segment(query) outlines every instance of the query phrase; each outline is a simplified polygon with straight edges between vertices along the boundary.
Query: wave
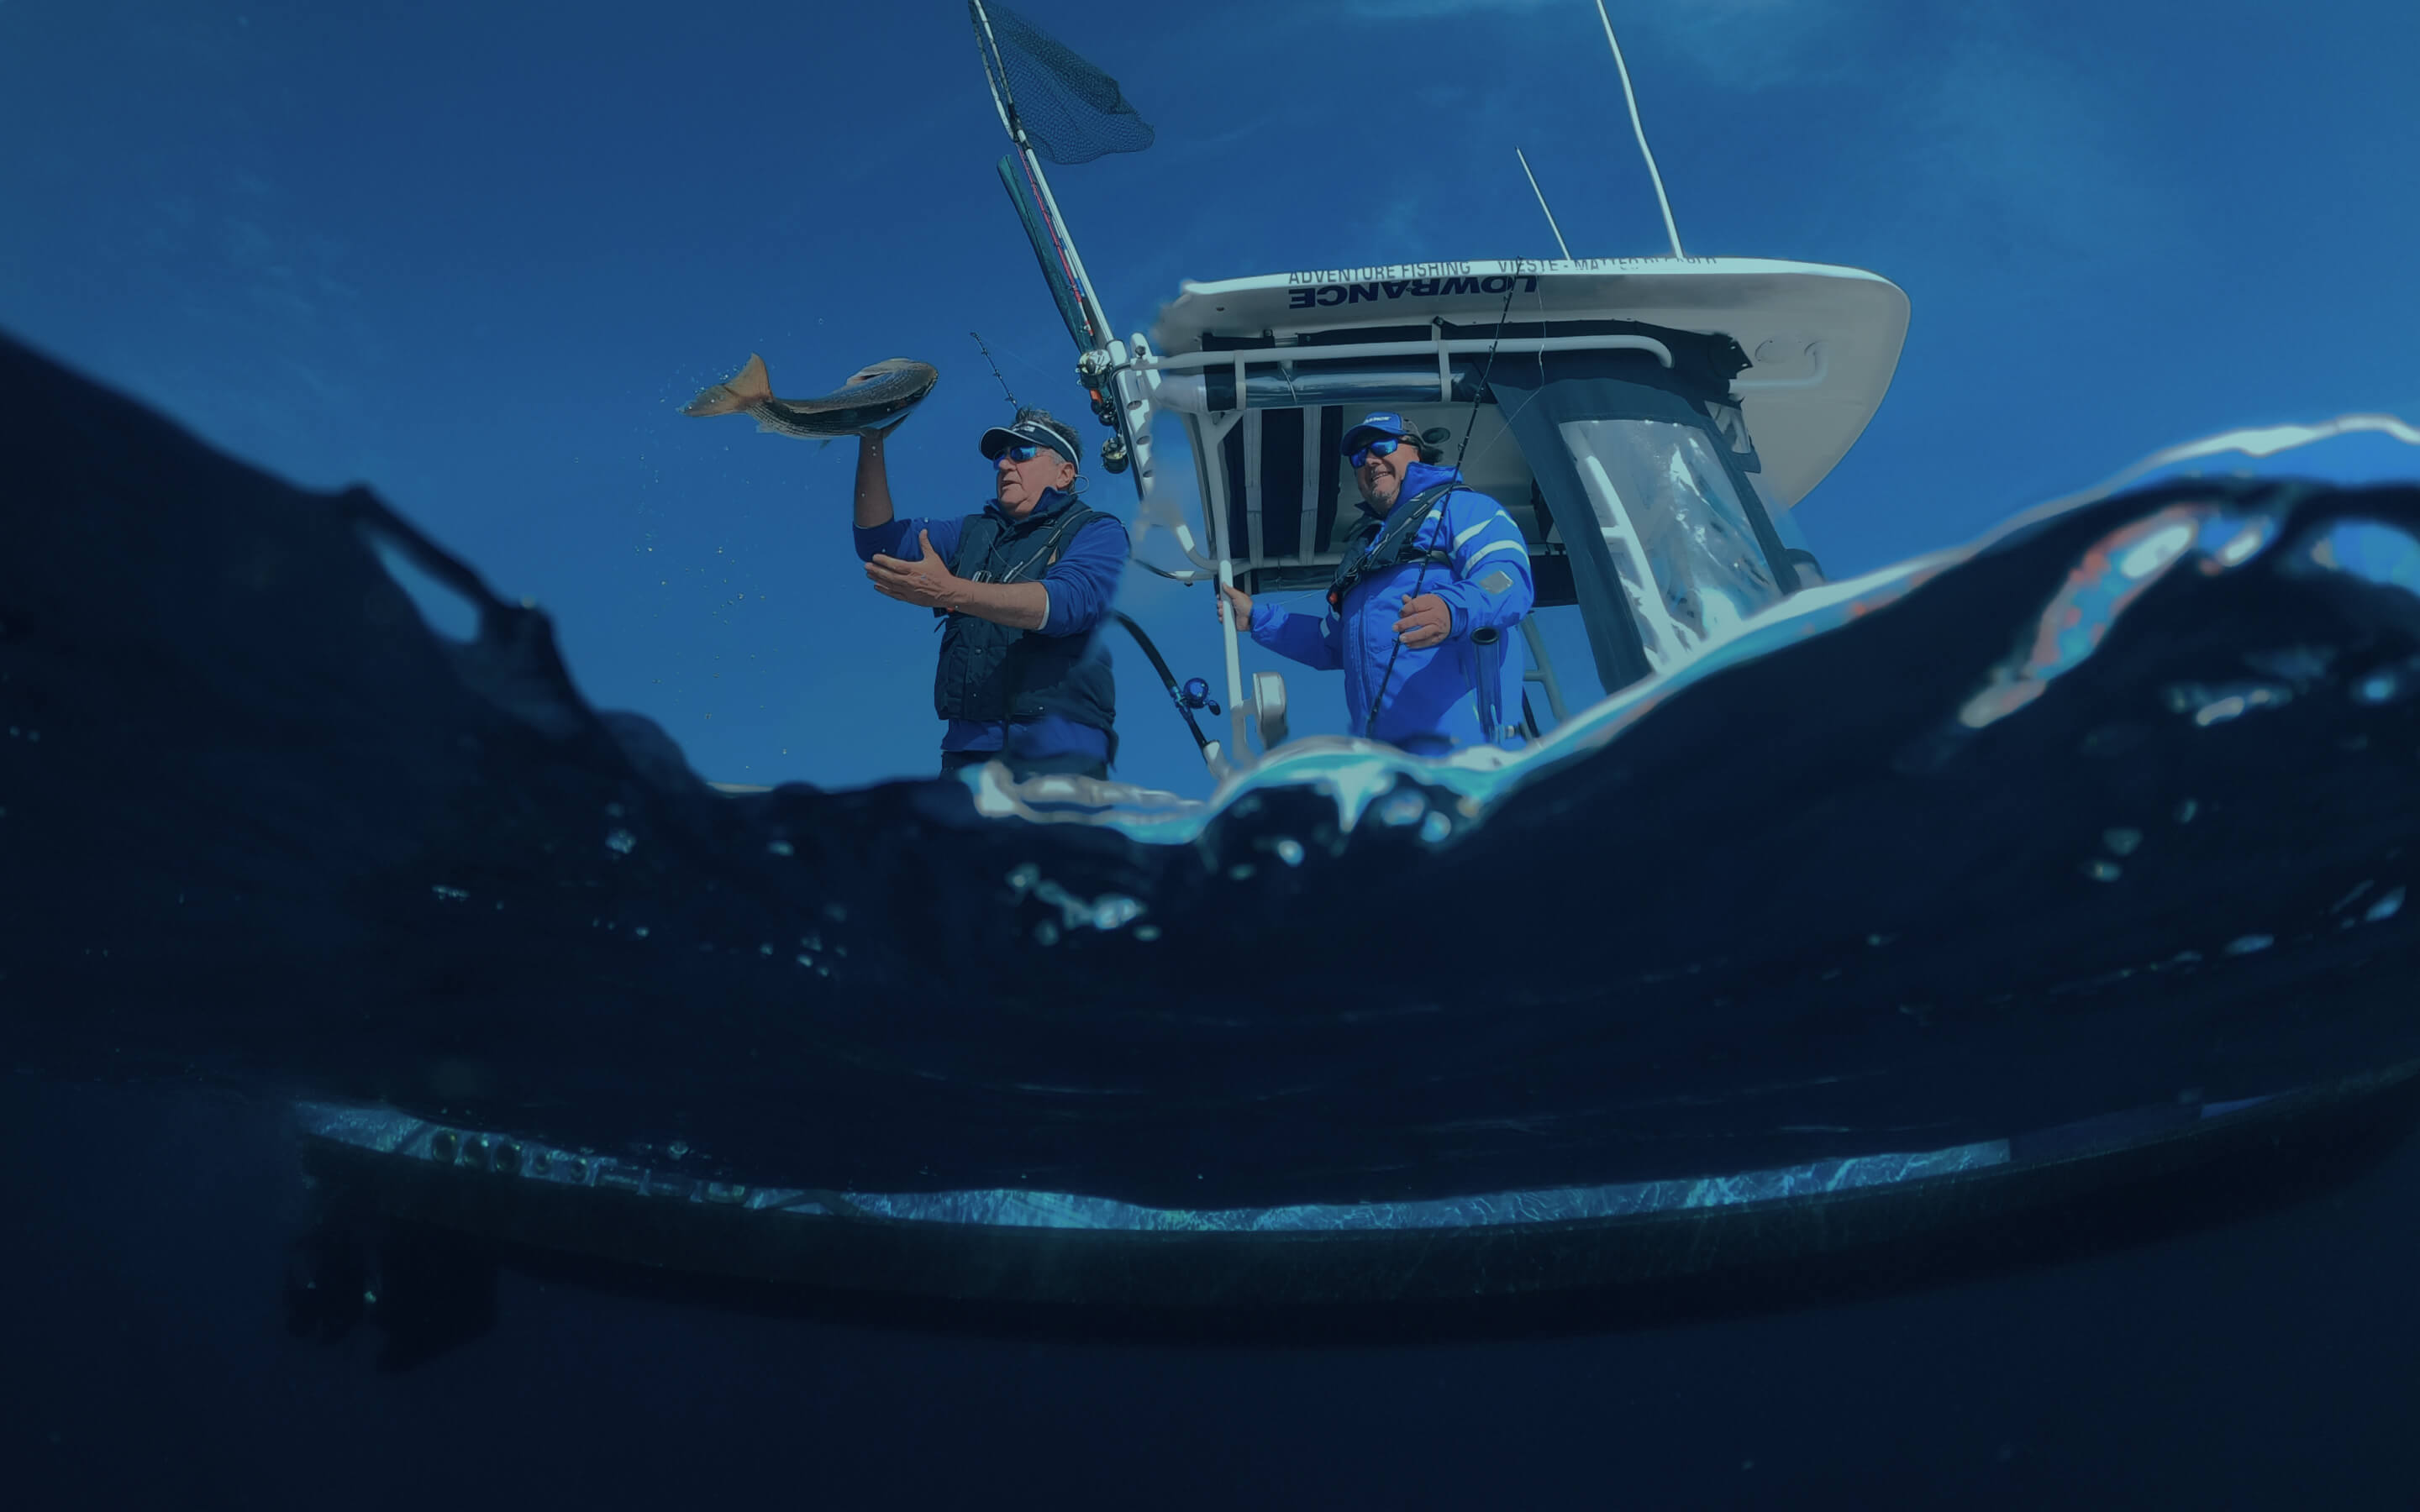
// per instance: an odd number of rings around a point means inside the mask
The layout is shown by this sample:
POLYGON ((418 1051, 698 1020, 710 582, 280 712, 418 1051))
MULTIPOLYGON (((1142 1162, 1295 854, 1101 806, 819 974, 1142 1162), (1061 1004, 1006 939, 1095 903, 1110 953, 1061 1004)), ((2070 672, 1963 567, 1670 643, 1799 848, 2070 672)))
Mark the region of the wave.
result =
POLYGON ((1354 740, 1303 741, 1200 802, 1061 778, 717 793, 650 721, 588 706, 563 668, 543 613, 507 602, 365 490, 310 494, 217 454, 141 408, 0 339, 10 548, 0 562, 0 957, 11 1064, 56 1074, 207 1075, 317 1097, 370 1101, 593 1149, 672 1149, 696 1171, 889 1194, 1021 1188, 1163 1208, 1431 1201, 1481 1193, 1669 1180, 1987 1141, 2124 1108, 2257 1097, 2420 1057, 2411 887, 2420 834, 2420 487, 2236 478, 2175 480, 2036 512, 1981 543, 1800 595, 1684 667, 1598 705, 1521 756, 1425 761, 1354 740), (459 636, 434 629, 398 574, 465 603, 459 636))

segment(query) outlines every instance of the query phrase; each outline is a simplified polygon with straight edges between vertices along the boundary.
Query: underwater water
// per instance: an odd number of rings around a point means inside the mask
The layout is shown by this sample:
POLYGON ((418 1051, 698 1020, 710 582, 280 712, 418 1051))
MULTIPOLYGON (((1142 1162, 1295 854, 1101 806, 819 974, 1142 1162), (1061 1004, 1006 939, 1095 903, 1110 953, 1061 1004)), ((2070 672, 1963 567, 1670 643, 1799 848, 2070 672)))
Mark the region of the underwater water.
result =
MULTIPOLYGON (((2420 466, 2392 436, 2186 461, 2023 514, 2183 436, 2364 410, 2420 414, 2407 251, 2420 234, 2410 8, 1705 0, 1611 6, 1687 250, 1855 264, 1899 282, 1916 313, 1888 400, 1798 517, 1836 584, 1511 764, 1429 764, 1319 737, 1223 791, 1123 642, 1123 792, 934 781, 928 625, 871 596, 843 539, 849 459, 678 410, 756 350, 790 394, 899 354, 944 374, 892 452, 903 504, 944 515, 984 492, 971 438, 1017 399, 1081 415, 1062 332, 992 171, 1000 131, 953 5, 686 15, 616 1, 319 8, 259 0, 0 4, 0 1504, 38 1507, 839 1504, 2407 1505, 2420 1458, 2411 1004, 2420 466), (1407 1311, 1306 1308, 1187 1328, 1103 1305, 1115 1266, 995 1265, 1058 1313, 932 1304, 929 1269, 799 1300, 529 1255, 423 1254, 431 1291, 322 1267, 331 1191, 312 1121, 368 1105, 416 1140, 641 1171, 652 1220, 717 1194, 1123 1242, 1394 1241, 1257 1270, 1311 1296, 1419 1295, 1407 1311), (1529 1286, 1553 1254, 1455 1245, 1475 1229, 1706 1216, 1656 1262, 1752 1241, 1776 1197, 1801 1244, 1743 1283, 1449 1313, 1438 1290, 1529 1286), (1937 1179, 2087 1176, 2129 1140, 2230 1152, 2181 1196, 2052 1194, 2000 1222, 1932 1233, 1937 1179), (1911 1238, 1887 1255, 1816 1243, 1904 1180, 1911 1238), (368 1327, 296 1312, 297 1280, 385 1295, 368 1327), (2352 1087, 2352 1123, 2297 1143, 2297 1089, 2352 1087)), ((1019 8, 1119 77, 1158 140, 1054 178, 1122 332, 1191 278, 1518 252, 1660 255, 1666 234, 1587 0, 1246 0, 1213 12, 1033 0, 1019 8)), ((1187 676, 1221 664, 1202 595, 1134 572, 1120 595, 1187 676)), ((1336 680, 1293 671, 1295 733, 1342 729, 1336 680)), ((368 1237, 385 1265, 430 1238, 401 1220, 368 1237)))

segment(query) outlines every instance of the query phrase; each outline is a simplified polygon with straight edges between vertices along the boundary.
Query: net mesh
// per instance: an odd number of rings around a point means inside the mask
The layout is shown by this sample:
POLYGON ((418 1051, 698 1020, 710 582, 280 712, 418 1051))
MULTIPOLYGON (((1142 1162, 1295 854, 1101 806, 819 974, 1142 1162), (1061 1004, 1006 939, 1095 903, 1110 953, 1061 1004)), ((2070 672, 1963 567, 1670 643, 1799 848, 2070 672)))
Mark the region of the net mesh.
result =
POLYGON ((1047 161, 1062 164, 1081 163, 1109 153, 1143 150, 1153 144, 1155 131, 1124 96, 1116 81, 1013 11, 996 5, 979 7, 971 0, 969 7, 993 84, 1035 150, 1047 161))

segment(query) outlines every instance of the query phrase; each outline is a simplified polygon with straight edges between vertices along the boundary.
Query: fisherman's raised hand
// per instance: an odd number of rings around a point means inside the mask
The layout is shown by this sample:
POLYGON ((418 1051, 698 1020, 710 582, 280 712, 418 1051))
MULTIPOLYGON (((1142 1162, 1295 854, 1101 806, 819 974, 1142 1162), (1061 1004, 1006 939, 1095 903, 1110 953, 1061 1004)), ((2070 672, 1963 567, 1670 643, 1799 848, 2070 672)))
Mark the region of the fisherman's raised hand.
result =
POLYGON ((922 560, 909 562, 876 553, 866 565, 867 577, 876 591, 895 599, 925 608, 951 610, 956 608, 966 581, 954 575, 934 550, 927 531, 919 530, 922 560))
POLYGON ((1401 616, 1392 626, 1403 646, 1411 649, 1425 649, 1442 642, 1450 635, 1452 624, 1450 608, 1436 594, 1421 594, 1404 599, 1401 616))
POLYGON ((1218 583, 1218 596, 1214 602, 1214 609, 1222 624, 1227 621, 1231 605, 1238 629, 1248 629, 1251 625, 1253 600, 1251 595, 1229 584, 1218 583))

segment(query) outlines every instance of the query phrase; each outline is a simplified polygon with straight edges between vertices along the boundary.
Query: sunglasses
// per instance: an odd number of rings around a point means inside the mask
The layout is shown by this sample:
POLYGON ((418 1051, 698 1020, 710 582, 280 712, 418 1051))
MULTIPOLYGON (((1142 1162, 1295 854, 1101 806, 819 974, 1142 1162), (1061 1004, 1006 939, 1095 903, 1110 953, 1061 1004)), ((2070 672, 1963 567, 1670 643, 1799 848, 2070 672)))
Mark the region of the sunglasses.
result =
POLYGON ((1405 438, 1390 437, 1372 440, 1360 449, 1349 455, 1348 461, 1351 468, 1357 471, 1365 466, 1372 457, 1391 455, 1399 447, 1414 444, 1405 438))
POLYGON ((1033 459, 1045 449, 1035 444, 1023 443, 1009 446, 1002 449, 996 458, 1004 458, 1015 463, 1025 463, 1033 459))

